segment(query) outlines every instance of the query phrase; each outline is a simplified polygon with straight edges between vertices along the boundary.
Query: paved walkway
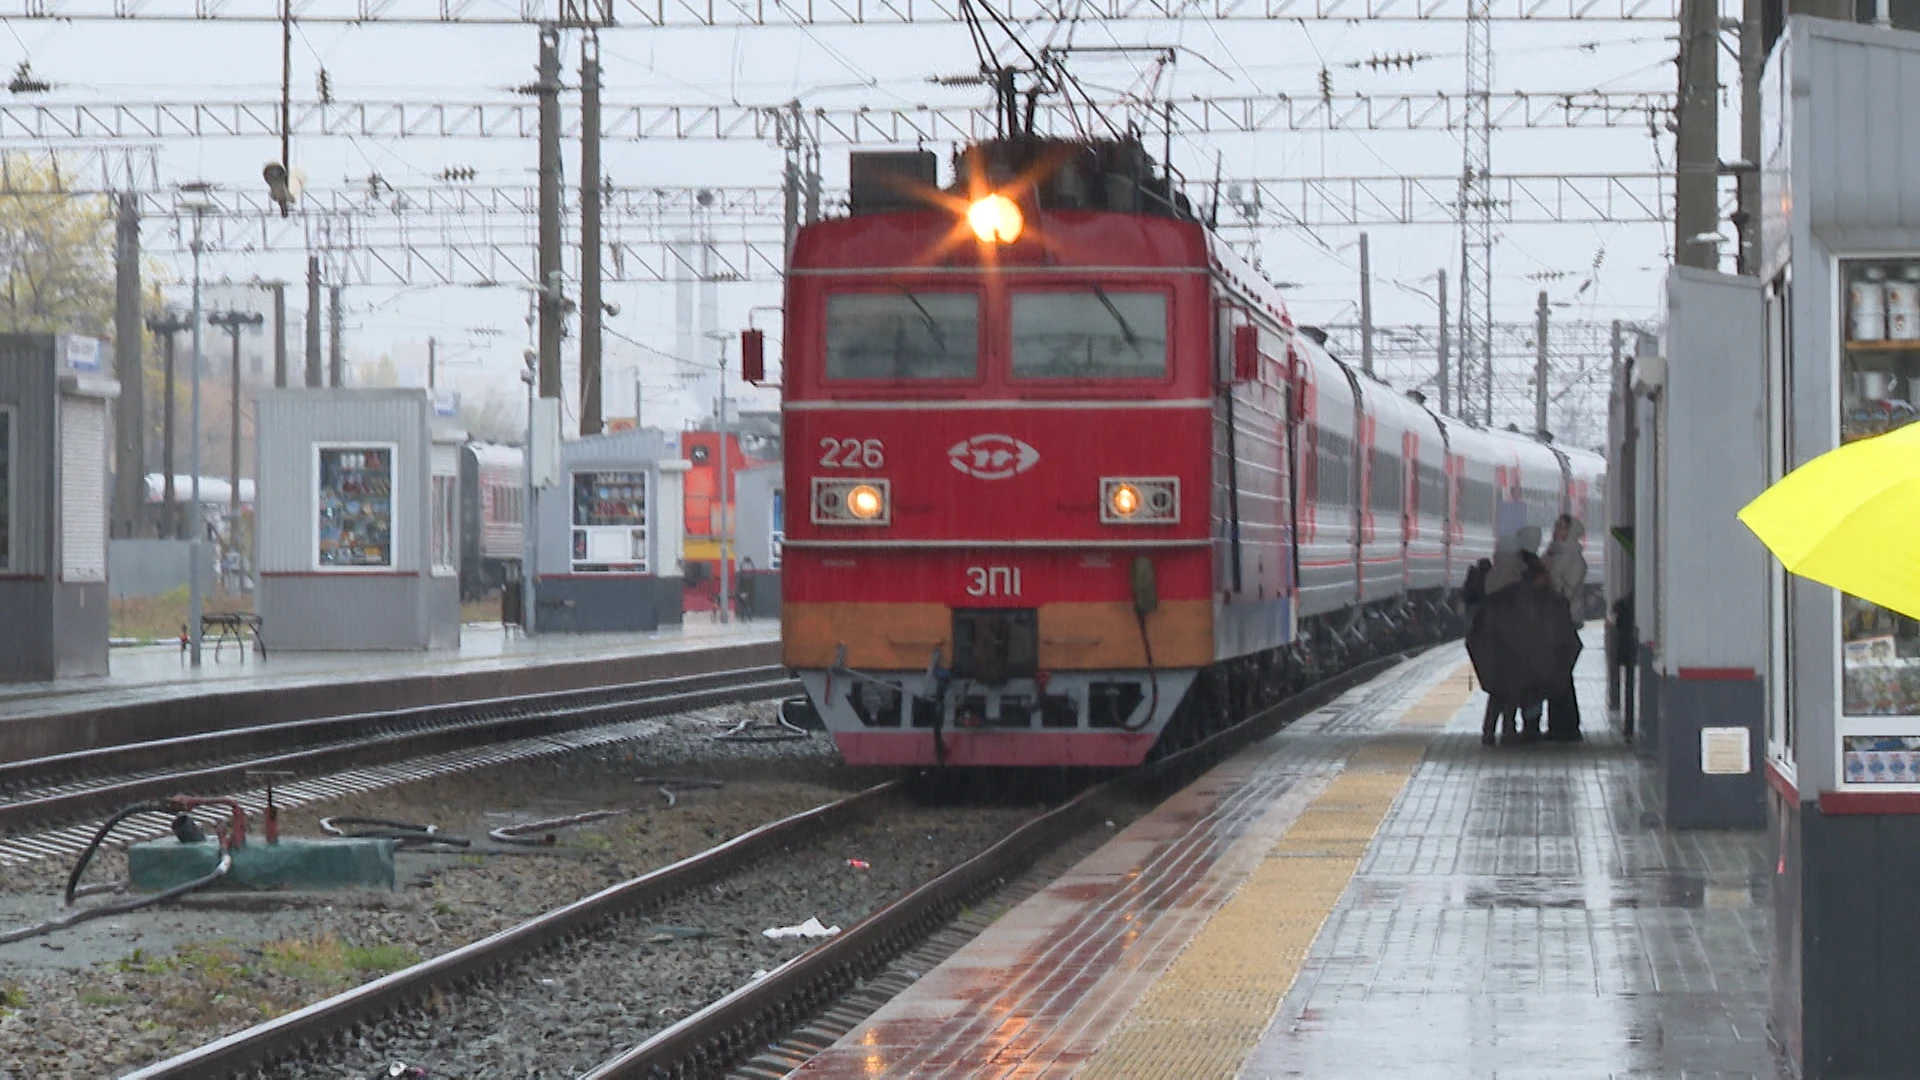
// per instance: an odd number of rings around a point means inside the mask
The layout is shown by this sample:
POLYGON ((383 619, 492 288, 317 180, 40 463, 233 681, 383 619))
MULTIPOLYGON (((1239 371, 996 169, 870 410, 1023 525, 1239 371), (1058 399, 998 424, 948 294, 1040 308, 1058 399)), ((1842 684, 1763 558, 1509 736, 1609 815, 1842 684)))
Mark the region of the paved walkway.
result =
POLYGON ((722 644, 778 642, 778 620, 758 620, 724 625, 695 616, 683 626, 641 633, 545 634, 532 637, 490 623, 463 626, 460 649, 445 652, 273 653, 265 661, 228 643, 217 661, 211 637, 205 643, 201 668, 191 668, 177 645, 114 649, 110 656, 111 675, 34 683, 0 684, 0 719, 79 712, 101 707, 228 691, 326 684, 394 676, 449 674, 712 648, 722 644))
POLYGON ((1490 750, 1478 745, 1479 710, 1458 645, 1436 650, 1361 687, 1207 775, 1018 909, 796 1075, 811 1080, 857 1076, 1158 1078, 1767 1077, 1777 1076, 1765 1038, 1768 870, 1765 836, 1748 833, 1667 833, 1656 826, 1649 769, 1601 727, 1600 650, 1588 649, 1581 684, 1590 742, 1490 750))

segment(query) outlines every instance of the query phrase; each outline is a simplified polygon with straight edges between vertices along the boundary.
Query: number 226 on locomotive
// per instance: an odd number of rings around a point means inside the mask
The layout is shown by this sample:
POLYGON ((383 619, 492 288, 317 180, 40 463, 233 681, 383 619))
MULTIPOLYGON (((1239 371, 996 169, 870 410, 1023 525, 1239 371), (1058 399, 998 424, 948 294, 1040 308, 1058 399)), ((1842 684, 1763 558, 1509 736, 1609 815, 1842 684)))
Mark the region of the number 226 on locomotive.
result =
POLYGON ((1231 674, 1274 666, 1296 633, 1285 434, 1290 323, 1278 294, 1207 229, 1137 143, 1027 139, 976 144, 956 155, 954 184, 939 190, 933 153, 855 154, 849 215, 804 227, 794 245, 785 305, 784 403, 786 491, 806 494, 806 513, 788 515, 783 572, 783 651, 848 762, 860 765, 1122 766, 1140 762, 1161 737, 1184 740, 1219 722, 1231 674))

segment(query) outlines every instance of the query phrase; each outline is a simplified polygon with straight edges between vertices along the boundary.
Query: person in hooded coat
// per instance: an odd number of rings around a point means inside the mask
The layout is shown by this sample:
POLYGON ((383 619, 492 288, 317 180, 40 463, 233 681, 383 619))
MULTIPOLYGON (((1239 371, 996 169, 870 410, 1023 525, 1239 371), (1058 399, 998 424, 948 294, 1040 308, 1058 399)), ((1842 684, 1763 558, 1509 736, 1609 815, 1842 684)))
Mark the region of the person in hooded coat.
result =
MULTIPOLYGON (((1588 565, 1580 548, 1585 528, 1576 518, 1564 513, 1556 523, 1552 541, 1543 558, 1550 576, 1552 590, 1567 606, 1567 618, 1577 633, 1580 624, 1588 565)), ((1548 700, 1548 738, 1557 741, 1581 741, 1580 716, 1572 671, 1570 667, 1563 684, 1548 700)))
POLYGON ((1490 699, 1483 727, 1483 742, 1492 743, 1497 722, 1505 739, 1515 739, 1514 712, 1529 704, 1534 706, 1561 689, 1579 649, 1578 637, 1562 603, 1543 583, 1544 565, 1526 551, 1527 541, 1537 542, 1537 528, 1502 539, 1488 578, 1487 594, 1468 633, 1467 648, 1478 676, 1490 699))

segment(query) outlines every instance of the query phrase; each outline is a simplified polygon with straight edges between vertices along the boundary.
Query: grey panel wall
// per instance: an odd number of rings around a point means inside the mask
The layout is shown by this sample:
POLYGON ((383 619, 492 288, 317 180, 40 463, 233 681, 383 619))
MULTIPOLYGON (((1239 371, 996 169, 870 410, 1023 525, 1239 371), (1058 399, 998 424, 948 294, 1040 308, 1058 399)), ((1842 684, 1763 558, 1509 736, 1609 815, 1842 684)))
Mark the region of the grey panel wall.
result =
POLYGON ((1801 17, 1795 20, 1794 80, 1796 96, 1804 89, 1805 121, 1794 126, 1807 151, 1802 168, 1795 170, 1811 228, 1835 248, 1882 250, 1920 247, 1920 188, 1912 180, 1920 174, 1920 140, 1910 136, 1920 129, 1920 34, 1801 17))
POLYGON ((453 648, 459 643, 458 577, 431 574, 431 478, 434 456, 430 399, 422 389, 334 390, 262 391, 258 397, 260 478, 257 507, 255 608, 263 618, 262 636, 269 650, 379 650, 453 648), (392 502, 391 565, 361 570, 316 568, 316 444, 387 445, 394 447, 392 502))
POLYGON ((313 443, 398 443, 395 465, 393 572, 427 572, 429 483, 431 446, 429 439, 430 402, 424 389, 334 390, 262 391, 258 397, 258 457, 260 473, 256 533, 256 565, 261 573, 297 573, 315 570, 314 493, 317 466, 313 443))
POLYGON ((754 568, 765 571, 773 566, 771 535, 773 492, 783 487, 783 465, 772 464, 736 473, 736 561, 743 565, 749 560, 754 568))
POLYGON ((415 584, 397 585, 393 577, 341 574, 263 578, 255 591, 255 607, 263 622, 262 637, 270 651, 377 651, 426 649, 433 639, 425 620, 427 608, 419 599, 424 590, 415 584))
POLYGON ((0 335, 0 404, 14 405, 15 455, 12 480, 14 514, 12 559, 0 574, 34 577, 51 577, 54 557, 55 402, 56 378, 53 361, 56 338, 52 335, 0 335))
POLYGON ((188 588, 189 546, 184 540, 128 539, 113 539, 108 547, 110 596, 114 599, 158 596, 174 590, 188 588))
POLYGON ((1758 280, 1680 268, 1668 275, 1668 380, 1661 405, 1664 417, 1659 549, 1661 554, 1661 667, 1670 674, 1689 668, 1764 670, 1766 654, 1766 549, 1736 518, 1739 510, 1766 488, 1765 362, 1763 354, 1761 298, 1758 280))

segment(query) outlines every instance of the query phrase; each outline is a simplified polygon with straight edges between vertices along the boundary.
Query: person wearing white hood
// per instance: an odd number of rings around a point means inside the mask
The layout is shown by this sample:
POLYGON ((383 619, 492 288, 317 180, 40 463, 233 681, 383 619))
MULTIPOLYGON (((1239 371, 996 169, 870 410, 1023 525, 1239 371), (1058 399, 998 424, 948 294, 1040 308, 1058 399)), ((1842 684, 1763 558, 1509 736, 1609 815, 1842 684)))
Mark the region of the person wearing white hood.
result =
POLYGON ((1585 532, 1583 525, 1570 514, 1563 514, 1556 522, 1552 540, 1543 556, 1549 571, 1554 591, 1568 601, 1572 615, 1578 624, 1588 567, 1581 548, 1585 532))
POLYGON ((1529 575, 1531 568, 1529 557, 1538 547, 1541 532, 1537 526, 1526 526, 1514 533, 1498 539, 1492 566, 1485 581, 1485 591, 1489 595, 1524 581, 1529 575))
MULTIPOLYGON (((1585 526, 1570 514, 1562 514, 1556 522, 1552 542, 1543 556, 1553 591, 1567 602, 1569 616, 1577 627, 1582 624, 1581 613, 1588 565, 1580 548, 1585 526)), ((1567 683, 1561 692, 1549 700, 1548 738, 1555 741, 1581 741, 1579 708, 1572 673, 1568 673, 1567 683)))
MULTIPOLYGON (((1528 526, 1498 539, 1492 564, 1484 579, 1484 596, 1488 597, 1538 576, 1544 571, 1540 561, 1533 553, 1539 542, 1540 530, 1535 526, 1528 526)), ((1492 745, 1497 736, 1504 741, 1528 741, 1537 736, 1541 712, 1541 702, 1526 703, 1500 700, 1489 697, 1483 722, 1483 744, 1492 745), (1526 731, 1515 731, 1515 716, 1524 710, 1526 731)))

